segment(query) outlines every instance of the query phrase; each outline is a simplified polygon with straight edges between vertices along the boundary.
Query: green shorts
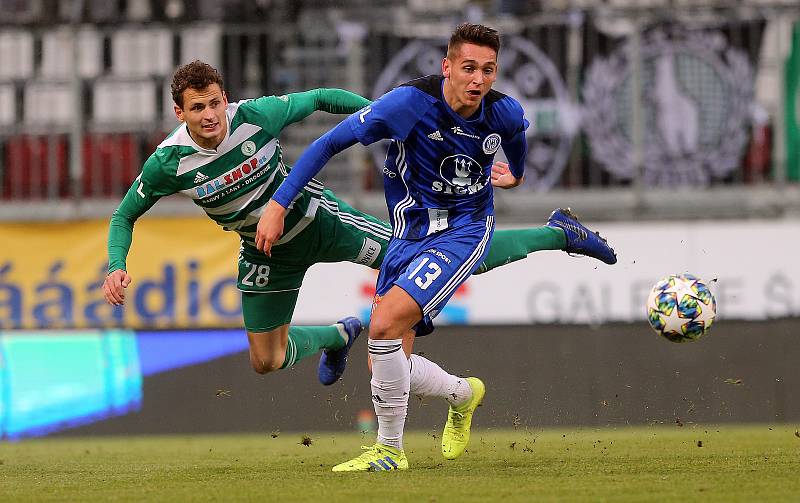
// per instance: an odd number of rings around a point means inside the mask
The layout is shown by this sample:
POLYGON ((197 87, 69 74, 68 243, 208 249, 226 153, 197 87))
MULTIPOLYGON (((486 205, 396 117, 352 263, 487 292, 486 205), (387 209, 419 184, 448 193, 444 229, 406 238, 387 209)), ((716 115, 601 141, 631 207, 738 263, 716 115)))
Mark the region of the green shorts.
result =
POLYGON ((289 241, 272 247, 272 257, 268 257, 249 245, 243 245, 239 258, 238 287, 242 294, 242 305, 245 328, 251 332, 265 332, 290 323, 305 274, 309 267, 317 263, 348 261, 378 269, 383 260, 391 234, 391 228, 388 223, 353 208, 338 198, 329 190, 325 190, 313 219, 303 230, 289 241))

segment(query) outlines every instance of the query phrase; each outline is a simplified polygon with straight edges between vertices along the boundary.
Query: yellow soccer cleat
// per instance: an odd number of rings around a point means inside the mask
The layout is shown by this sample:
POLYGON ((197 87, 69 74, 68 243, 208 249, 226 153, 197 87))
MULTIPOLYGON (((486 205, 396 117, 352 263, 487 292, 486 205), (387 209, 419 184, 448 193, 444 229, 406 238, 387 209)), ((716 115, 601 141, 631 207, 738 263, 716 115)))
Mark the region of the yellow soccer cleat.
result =
POLYGON ((362 446, 365 452, 353 459, 337 465, 332 468, 332 472, 362 472, 402 470, 407 470, 409 466, 408 462, 403 450, 377 443, 370 447, 362 446))
POLYGON ((475 410, 481 403, 485 394, 485 387, 482 381, 475 377, 469 377, 465 379, 469 384, 472 390, 472 397, 468 402, 457 407, 450 406, 449 410, 448 419, 443 431, 442 438, 442 453, 445 458, 450 460, 455 459, 463 453, 469 441, 472 417, 475 410))

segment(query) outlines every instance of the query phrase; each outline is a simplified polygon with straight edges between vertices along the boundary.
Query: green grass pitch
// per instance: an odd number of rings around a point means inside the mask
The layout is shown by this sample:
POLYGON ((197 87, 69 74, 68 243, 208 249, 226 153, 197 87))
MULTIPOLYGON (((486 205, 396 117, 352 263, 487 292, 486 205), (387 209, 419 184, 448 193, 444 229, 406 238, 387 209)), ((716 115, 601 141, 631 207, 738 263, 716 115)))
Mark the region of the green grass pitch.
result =
POLYGON ((794 426, 677 425, 628 428, 591 428, 528 430, 475 430, 468 451, 456 461, 444 461, 439 452, 439 440, 431 433, 408 433, 405 446, 411 467, 408 472, 337 474, 330 472, 331 466, 359 454, 359 445, 371 443, 374 437, 351 433, 310 434, 275 432, 271 434, 42 439, 0 444, 0 501, 305 501, 314 502, 363 501, 455 502, 464 501, 749 501, 800 501, 800 435, 794 426))

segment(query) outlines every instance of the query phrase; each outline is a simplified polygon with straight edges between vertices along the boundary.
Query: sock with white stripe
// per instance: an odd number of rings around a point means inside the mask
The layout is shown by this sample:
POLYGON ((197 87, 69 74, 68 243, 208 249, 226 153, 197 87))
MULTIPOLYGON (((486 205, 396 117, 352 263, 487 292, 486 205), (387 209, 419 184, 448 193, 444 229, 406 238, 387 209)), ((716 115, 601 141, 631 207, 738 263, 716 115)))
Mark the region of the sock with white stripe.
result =
POLYGON ((320 350, 325 349, 335 350, 340 349, 345 345, 348 337, 342 324, 338 323, 330 326, 293 326, 289 328, 288 341, 284 363, 282 364, 281 369, 291 367, 304 358, 317 354, 320 350))
POLYGON ((378 431, 377 442, 392 447, 403 449, 403 432, 407 411, 410 382, 409 362, 402 348, 402 339, 390 340, 374 340, 370 339, 368 345, 369 354, 372 362, 372 371, 371 388, 373 402, 378 422, 378 431))
POLYGON ((455 407, 467 402, 472 396, 472 391, 468 382, 463 378, 448 373, 435 363, 419 355, 412 354, 410 358, 410 393, 423 397, 437 397, 445 399, 449 404, 455 407))

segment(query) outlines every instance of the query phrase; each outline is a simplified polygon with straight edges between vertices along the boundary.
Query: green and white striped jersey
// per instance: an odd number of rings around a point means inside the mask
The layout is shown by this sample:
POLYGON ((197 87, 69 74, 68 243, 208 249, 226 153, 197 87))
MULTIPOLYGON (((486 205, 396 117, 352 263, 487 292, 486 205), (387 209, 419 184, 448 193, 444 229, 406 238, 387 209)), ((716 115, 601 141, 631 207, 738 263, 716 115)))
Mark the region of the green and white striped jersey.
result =
MULTIPOLYGON (((125 268, 125 261, 131 241, 134 222, 163 196, 179 193, 189 197, 225 230, 238 232, 244 247, 255 249, 255 233, 261 213, 274 192, 289 172, 283 162, 278 136, 283 128, 308 116, 317 109, 335 113, 352 113, 369 104, 369 100, 339 89, 319 89, 301 93, 265 97, 228 104, 226 111, 228 125, 226 137, 215 150, 202 148, 192 139, 185 124, 175 129, 146 161, 141 174, 134 182, 111 219, 109 235, 109 271, 125 268)), ((290 241, 314 219, 323 189, 321 182, 311 180, 291 205, 285 220, 285 233, 276 245, 290 241)))

